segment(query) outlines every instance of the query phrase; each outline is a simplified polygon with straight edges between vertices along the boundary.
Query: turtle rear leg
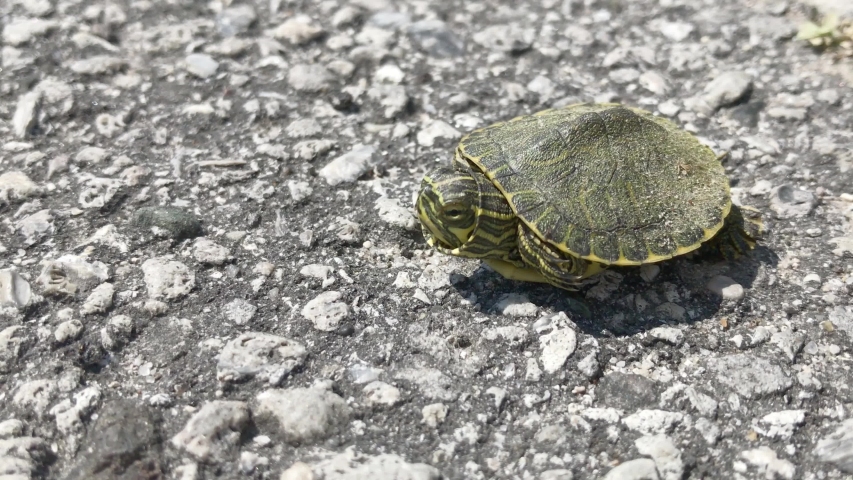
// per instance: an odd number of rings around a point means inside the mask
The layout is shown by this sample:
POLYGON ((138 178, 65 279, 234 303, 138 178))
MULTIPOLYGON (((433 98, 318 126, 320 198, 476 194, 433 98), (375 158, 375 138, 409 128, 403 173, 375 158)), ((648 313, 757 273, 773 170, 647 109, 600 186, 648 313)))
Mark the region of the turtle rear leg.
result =
POLYGON ((726 218, 723 227, 713 238, 704 244, 702 249, 703 253, 713 253, 720 254, 729 261, 747 253, 755 247, 756 243, 762 236, 765 231, 760 212, 752 207, 744 206, 738 206, 733 204, 730 213, 726 218))
POLYGON ((582 280, 604 269, 603 265, 594 262, 590 262, 556 250, 542 241, 520 221, 518 228, 518 238, 519 252, 524 262, 533 270, 538 271, 545 281, 557 287, 576 292, 582 280))

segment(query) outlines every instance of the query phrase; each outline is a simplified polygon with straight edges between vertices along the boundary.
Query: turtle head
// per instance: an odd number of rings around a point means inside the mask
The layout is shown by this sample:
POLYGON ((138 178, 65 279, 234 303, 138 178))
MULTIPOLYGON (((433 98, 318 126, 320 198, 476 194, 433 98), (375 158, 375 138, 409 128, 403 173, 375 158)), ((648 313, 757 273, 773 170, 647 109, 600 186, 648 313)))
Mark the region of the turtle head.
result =
POLYGON ((476 225, 480 193, 477 183, 469 173, 445 167, 438 169, 424 177, 417 202, 418 216, 424 228, 424 233, 431 245, 443 249, 452 250, 463 246, 469 239, 476 225))

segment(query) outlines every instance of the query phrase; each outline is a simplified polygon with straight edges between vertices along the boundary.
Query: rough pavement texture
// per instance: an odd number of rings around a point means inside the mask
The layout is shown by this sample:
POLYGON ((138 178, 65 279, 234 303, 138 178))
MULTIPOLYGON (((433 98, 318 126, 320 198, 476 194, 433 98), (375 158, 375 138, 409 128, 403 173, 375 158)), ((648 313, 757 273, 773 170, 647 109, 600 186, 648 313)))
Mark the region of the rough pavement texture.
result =
MULTIPOLYGON (((853 148, 853 66, 792 39, 812 7, 792 1, 676 0, 546 0, 531 2, 484 0, 244 0, 201 2, 173 0, 2 0, 0 8, 0 477, 20 479, 174 479, 237 478, 301 479, 842 478, 853 474, 853 148), (633 269, 610 269, 577 294, 505 280, 477 262, 440 256, 427 249, 411 209, 423 173, 450 160, 455 143, 463 133, 495 121, 580 101, 620 101, 669 117, 723 153, 736 200, 763 210, 770 233, 753 257, 732 262, 696 257, 633 269)), ((809 5, 849 7, 845 0, 809 0, 809 5)))

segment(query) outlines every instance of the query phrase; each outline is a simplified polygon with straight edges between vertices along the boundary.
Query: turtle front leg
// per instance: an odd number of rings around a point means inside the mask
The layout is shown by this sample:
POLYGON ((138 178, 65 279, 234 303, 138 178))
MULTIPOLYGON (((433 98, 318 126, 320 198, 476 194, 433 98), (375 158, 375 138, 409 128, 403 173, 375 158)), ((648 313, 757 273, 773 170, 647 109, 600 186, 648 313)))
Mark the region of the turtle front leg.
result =
POLYGON ((518 238, 519 252, 524 262, 533 270, 538 272, 546 282, 563 289, 577 291, 582 280, 601 271, 606 267, 598 263, 590 262, 554 249, 542 241, 520 221, 518 231, 518 238))
POLYGON ((715 253, 721 255, 729 261, 747 253, 755 247, 757 241, 764 234, 764 227, 760 212, 752 207, 744 206, 738 206, 733 204, 731 210, 719 232, 710 240, 704 244, 702 249, 703 253, 715 253))

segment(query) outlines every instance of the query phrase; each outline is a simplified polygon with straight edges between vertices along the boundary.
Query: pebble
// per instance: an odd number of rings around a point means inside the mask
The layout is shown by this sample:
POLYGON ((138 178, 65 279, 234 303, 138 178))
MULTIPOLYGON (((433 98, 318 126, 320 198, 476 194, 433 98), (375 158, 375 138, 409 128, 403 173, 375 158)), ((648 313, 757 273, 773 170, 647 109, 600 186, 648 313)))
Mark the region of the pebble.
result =
MULTIPOLYGON (((664 96, 671 90, 668 81, 659 73, 655 71, 645 71, 638 77, 639 85, 654 94, 660 96, 664 96)), ((668 114, 661 110, 660 110, 661 106, 659 106, 660 113, 668 114)), ((663 110, 667 110, 665 106, 663 110)))
POLYGON ((433 120, 425 127, 418 132, 416 137, 419 145, 427 147, 440 146, 447 146, 461 138, 462 134, 461 132, 442 120, 433 120))
POLYGON ((726 301, 739 301, 744 298, 745 294, 743 286, 726 276, 719 275, 714 277, 706 284, 706 288, 713 293, 726 301))
POLYGON ((812 212, 817 203, 815 196, 810 192, 794 188, 789 185, 783 185, 773 189, 771 194, 770 203, 771 209, 776 213, 778 217, 783 219, 804 217, 812 212))
POLYGON ((24 173, 19 171, 9 171, 0 175, 0 204, 8 202, 12 200, 22 200, 37 194, 40 190, 36 184, 24 173))
POLYGON ((335 186, 344 183, 351 183, 355 181, 370 170, 376 163, 375 156, 376 150, 374 146, 366 146, 359 143, 350 151, 334 159, 317 172, 326 182, 329 186, 335 186))
POLYGON ((100 336, 101 344, 107 351, 115 351, 119 350, 130 341, 134 331, 134 323, 132 318, 126 315, 115 315, 109 319, 106 325, 101 329, 100 336))
POLYGON ((775 451, 766 446, 762 446, 755 449, 743 451, 740 456, 749 463, 758 468, 765 478, 772 479, 781 479, 790 480, 794 478, 796 471, 796 467, 792 462, 783 459, 779 459, 775 451))
POLYGON ((757 180, 753 187, 750 187, 749 194, 753 196, 761 196, 766 195, 771 192, 773 187, 772 183, 768 180, 760 179, 762 180, 757 180))
POLYGON ((751 399, 767 397, 780 394, 788 389, 793 385, 793 381, 789 374, 777 364, 761 356, 742 354, 735 354, 713 359, 709 359, 707 363, 709 370, 714 373, 716 382, 743 397, 751 399))
POLYGON ((836 425, 834 430, 821 438, 817 441, 813 451, 815 456, 822 462, 833 464, 842 471, 849 474, 853 474, 853 418, 849 418, 836 425))
POLYGON ((644 458, 640 458, 624 462, 610 470, 602 479, 606 480, 660 480, 655 463, 652 459, 644 458))
POLYGON ((822 281, 820 276, 816 273, 810 273, 805 276, 802 281, 803 286, 809 286, 817 288, 821 285, 822 281))
POLYGON ((291 138, 303 138, 316 136, 324 132, 322 127, 314 118, 304 118, 295 120, 289 124, 285 130, 285 133, 291 138))
POLYGON ((422 423, 426 424, 429 427, 434 429, 445 421, 450 408, 448 406, 442 403, 436 403, 427 405, 422 408, 422 423))
POLYGON ((172 446, 185 451, 200 461, 222 461, 222 457, 230 450, 239 444, 243 431, 249 426, 250 416, 249 408, 245 402, 237 401, 216 400, 205 403, 189 420, 182 430, 171 439, 172 446))
POLYGON ((221 382, 239 382, 254 378, 274 386, 280 385, 283 380, 295 369, 303 365, 307 354, 306 348, 301 344, 295 341, 284 337, 258 332, 246 332, 226 344, 218 356, 217 371, 217 379, 221 382))
POLYGON ((640 410, 623 418, 622 423, 629 429, 647 435, 653 435, 667 433, 671 432, 675 427, 683 422, 684 418, 684 413, 654 409, 648 410, 640 410))
POLYGON ((596 352, 592 352, 585 356, 582 360, 578 362, 577 368, 583 375, 590 379, 592 379, 598 376, 601 370, 601 368, 597 358, 596 352))
POLYGON ((275 424, 278 433, 284 441, 293 444, 304 444, 326 439, 349 422, 351 411, 344 399, 332 392, 323 388, 315 387, 311 388, 271 389, 260 393, 256 399, 257 406, 253 410, 254 416, 261 421, 268 419, 275 424))
POLYGON ((165 257, 156 257, 147 260, 142 264, 143 278, 150 299, 158 299, 175 300, 188 294, 195 287, 195 273, 182 263, 165 257))
POLYGON ((519 318, 532 317, 536 315, 538 311, 538 307, 530 301, 526 295, 514 293, 509 293, 500 297, 494 307, 497 312, 507 316, 519 318))
POLYGON ((344 296, 339 291, 329 291, 320 294, 313 299, 306 303, 302 311, 302 316, 311 322, 317 330, 329 332, 334 331, 340 326, 340 323, 350 315, 350 308, 346 303, 338 301, 344 296))
POLYGON ((273 32, 274 38, 285 40, 294 45, 303 45, 320 37, 324 32, 323 28, 315 23, 310 17, 303 15, 299 15, 285 21, 276 28, 273 32))
POLYGON ((50 446, 41 437, 20 436, 0 441, 0 468, 4 477, 10 480, 27 480, 35 478, 33 472, 45 471, 52 456, 50 446))
POLYGON ((127 63, 125 59, 109 55, 97 55, 86 59, 76 61, 71 63, 68 68, 75 73, 82 75, 93 75, 91 76, 112 74, 125 67, 127 63))
POLYGON ((83 330, 83 324, 78 320, 71 320, 69 321, 61 322, 54 332, 54 338, 57 344, 63 345, 72 340, 79 338, 83 330))
POLYGON ((791 438, 796 430, 804 424, 806 416, 806 410, 785 410, 770 413, 762 417, 753 427, 757 433, 763 436, 783 440, 787 440, 791 438))
POLYGON ((291 199, 295 202, 300 202, 305 199, 310 197, 313 193, 313 188, 308 182, 302 181, 298 181, 290 180, 287 182, 288 192, 290 193, 291 199))
POLYGON ((374 81, 381 83, 400 84, 405 78, 405 74, 397 65, 391 64, 385 64, 376 70, 374 74, 374 81))
POLYGON ((348 450, 311 466, 314 476, 298 480, 324 479, 328 480, 363 479, 390 480, 439 480, 446 478, 435 467, 422 463, 409 463, 402 457, 395 454, 385 453, 373 456, 363 455, 352 450, 348 450))
POLYGON ((398 388, 381 381, 374 381, 369 383, 364 387, 363 391, 367 405, 382 405, 393 406, 400 402, 401 398, 401 393, 398 388))
POLYGON ((43 287, 46 294, 63 294, 72 295, 79 290, 88 291, 110 278, 108 267, 101 261, 88 262, 82 257, 68 254, 60 257, 45 264, 37 280, 43 287))
POLYGON ((57 393, 57 381, 50 379, 35 379, 23 383, 18 386, 12 398, 12 404, 40 418, 46 413, 48 408, 53 402, 57 393))
POLYGON ((113 304, 113 300, 115 292, 115 286, 111 283, 106 282, 95 287, 86 299, 81 308, 81 315, 91 315, 106 312, 113 304))
POLYGON ((388 119, 392 119, 403 113, 410 104, 410 99, 405 87, 401 85, 379 84, 370 88, 367 92, 367 97, 373 101, 378 101, 379 106, 384 107, 383 116, 388 119))
POLYGON ((686 22, 671 22, 665 21, 661 23, 659 28, 661 33, 667 38, 675 42, 680 42, 687 39, 695 29, 694 25, 686 22))
POLYGON ((254 7, 248 4, 237 4, 224 9, 217 15, 216 21, 219 34, 224 37, 229 37, 241 34, 247 32, 251 26, 256 20, 257 16, 254 7))
POLYGON ((611 81, 617 84, 627 84, 636 81, 640 77, 640 73, 637 69, 631 68, 621 68, 610 71, 608 75, 611 81))
POLYGON ((193 256, 199 263, 214 265, 221 265, 232 259, 229 249, 221 245, 206 237, 200 237, 195 239, 193 246, 193 256))
POLYGON ((7 22, 3 30, 2 38, 5 44, 12 46, 19 46, 29 42, 35 38, 45 35, 46 33, 59 27, 59 23, 54 20, 46 20, 35 18, 26 18, 7 22))
POLYGON ((575 331, 570 328, 560 328, 539 337, 541 351, 540 360, 546 373, 554 374, 561 370, 567 360, 575 351, 577 347, 577 337, 575 331))
POLYGON ((44 209, 23 218, 15 224, 16 230, 24 236, 24 245, 31 246, 42 240, 43 238, 51 236, 54 232, 54 218, 50 210, 44 209))
POLYGON ((605 406, 627 411, 653 407, 658 405, 659 397, 659 389, 656 382, 646 377, 636 374, 613 372, 602 377, 595 391, 596 399, 605 406))
POLYGON ((525 51, 531 48, 536 35, 535 30, 530 28, 523 28, 515 24, 508 25, 494 25, 480 29, 471 36, 474 42, 488 49, 511 54, 517 54, 525 51))
POLYGON ((134 213, 131 221, 133 225, 140 228, 149 229, 156 233, 165 235, 175 240, 198 237, 203 234, 203 228, 199 219, 194 215, 180 208, 174 207, 167 207, 155 206, 153 207, 144 207, 137 209, 134 213))
POLYGON ((422 51, 434 57, 441 58, 449 58, 462 56, 465 52, 465 42, 452 30, 448 26, 445 22, 437 19, 426 19, 408 25, 405 30, 413 44, 422 51))
POLYGON ((0 270, 0 307, 7 306, 18 308, 26 307, 30 302, 32 298, 32 291, 29 282, 20 275, 17 270, 9 269, 0 270))
POLYGON ((410 231, 415 231, 419 229, 419 224, 411 210, 403 206, 398 199, 394 199, 383 195, 378 198, 375 203, 375 207, 378 211, 379 218, 390 225, 410 231))
POLYGON ((652 457, 662 480, 681 480, 684 474, 684 464, 680 450, 676 446, 671 439, 665 435, 642 436, 634 441, 635 446, 640 454, 652 457))
POLYGON ((706 85, 702 98, 712 111, 735 103, 745 96, 753 88, 753 79, 751 75, 744 72, 731 71, 723 73, 719 75, 706 85))
POLYGON ((288 84, 297 91, 313 93, 319 92, 328 89, 334 77, 330 71, 321 65, 317 64, 297 64, 292 66, 288 72, 287 77, 288 84))
POLYGON ((258 309, 256 306, 246 300, 237 298, 224 305, 223 312, 226 319, 236 325, 245 325, 249 323, 254 316, 258 309))
POLYGON ((657 327, 649 331, 649 335, 653 338, 664 341, 675 346, 679 346, 683 343, 684 337, 683 331, 677 328, 669 327, 657 327))
POLYGON ((666 318, 677 321, 684 321, 686 318, 686 309, 672 302, 667 302, 662 304, 655 308, 655 312, 661 315, 666 318))
POLYGON ((13 131, 17 137, 23 139, 27 137, 37 122, 37 115, 41 98, 41 92, 37 90, 26 93, 20 96, 14 113, 12 117, 12 127, 13 131))
POLYGON ((185 67, 190 74, 203 79, 207 79, 215 74, 219 67, 219 63, 209 55, 200 53, 189 54, 185 59, 185 67))
POLYGON ((429 399, 433 399, 451 402, 456 400, 458 394, 454 388, 454 383, 452 379, 439 370, 433 368, 426 367, 422 368, 405 368, 395 372, 394 378, 407 381, 417 385, 423 396, 429 399))

